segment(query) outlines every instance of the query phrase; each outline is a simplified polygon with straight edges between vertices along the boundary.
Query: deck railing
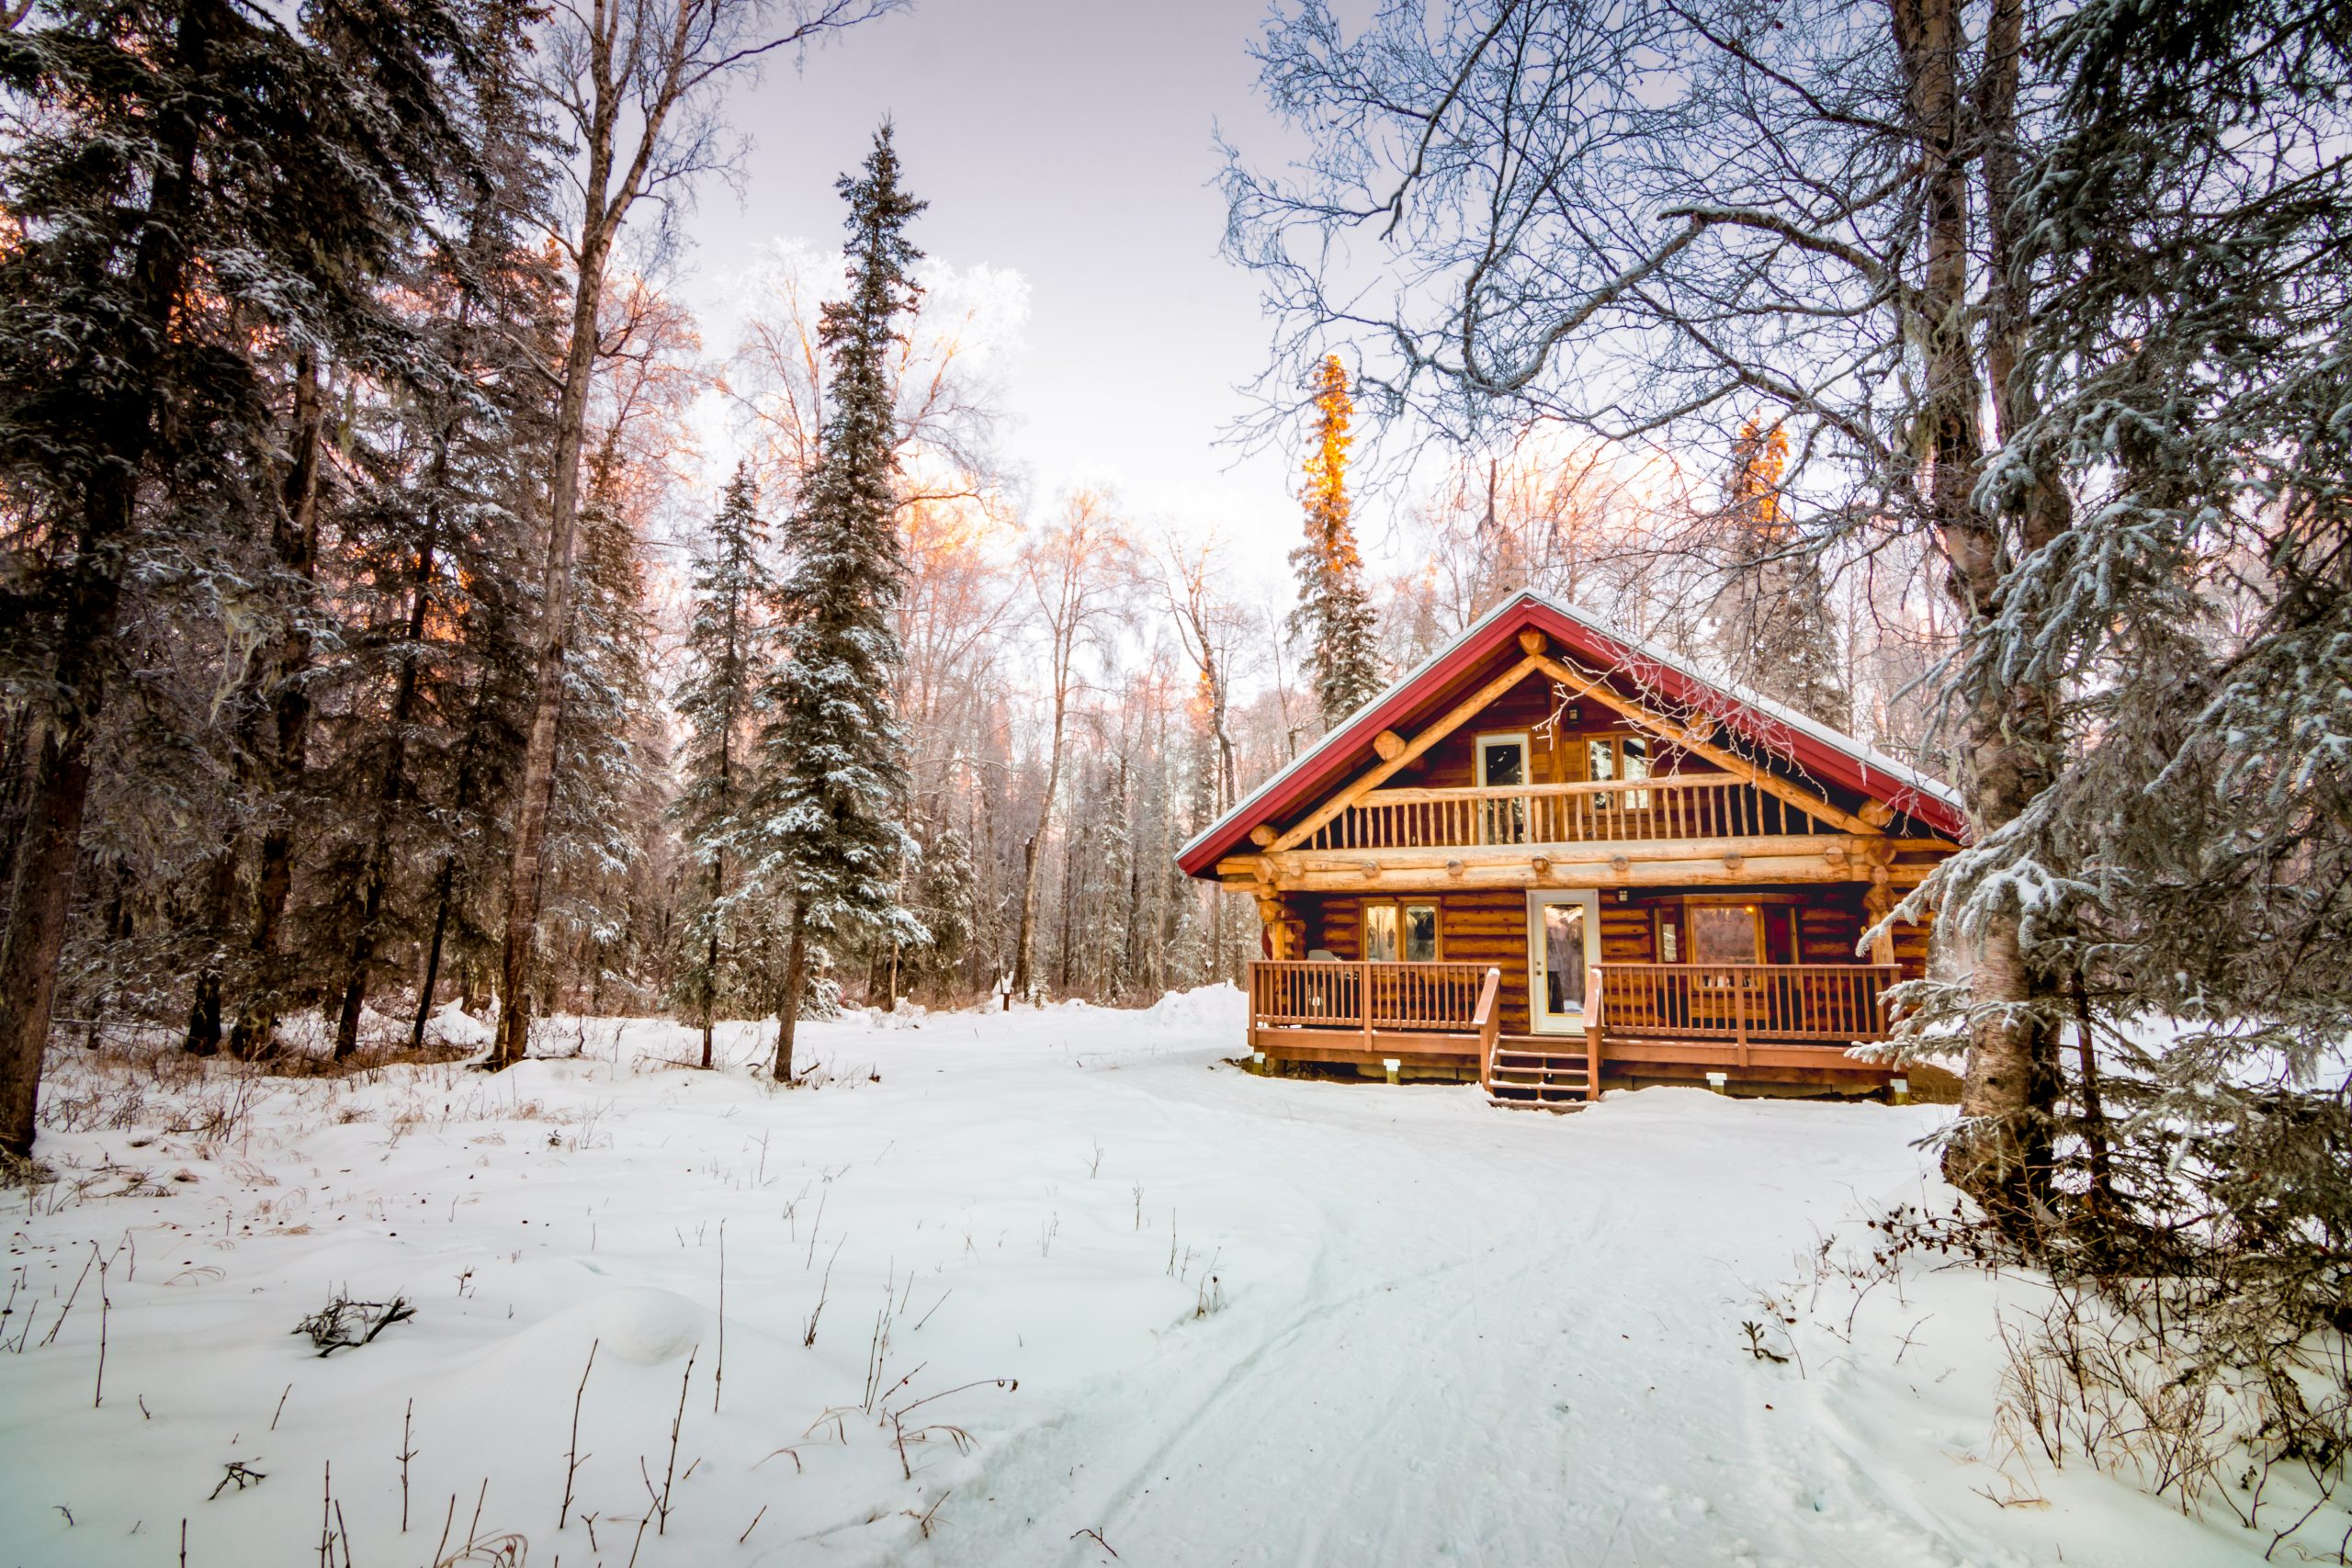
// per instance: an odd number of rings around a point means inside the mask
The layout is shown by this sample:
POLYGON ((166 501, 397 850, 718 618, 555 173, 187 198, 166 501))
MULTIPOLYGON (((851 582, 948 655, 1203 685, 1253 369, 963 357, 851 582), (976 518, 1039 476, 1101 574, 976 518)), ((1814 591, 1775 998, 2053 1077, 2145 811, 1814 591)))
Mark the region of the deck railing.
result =
POLYGON ((1604 964, 1599 969, 1602 1005, 1611 1033, 1630 1037, 1848 1043, 1885 1037, 1884 992, 1900 979, 1894 966, 1851 964, 1604 964))
MULTIPOLYGON (((1896 967, 1861 964, 1672 964, 1605 963, 1591 970, 1593 1005, 1587 1021, 1603 1020, 1608 1034, 1627 1038, 1843 1043, 1885 1037, 1884 992, 1900 979, 1896 967)), ((1250 965, 1252 1027, 1338 1031, 1484 1034, 1497 1016, 1493 1004, 1482 1019, 1479 1008, 1489 965, 1471 964, 1311 961, 1258 961, 1250 965)))
POLYGON ((1478 1002, 1488 965, 1466 963, 1331 962, 1318 961, 1257 961, 1250 965, 1253 1021, 1258 1026, 1440 1032, 1475 1032, 1479 1029, 1478 1002))
POLYGON ((1500 973, 1498 968, 1490 966, 1485 972, 1476 1003, 1473 1022, 1478 1037, 1479 1073, 1480 1082, 1491 1084, 1494 1079, 1494 1064, 1500 1035, 1500 973))
POLYGON ((1808 834, 1828 830, 1808 813, 1736 774, 1673 774, 1645 780, 1469 788, 1406 788, 1375 790, 1342 811, 1295 847, 1308 851, 1449 848, 1695 840, 1808 834))

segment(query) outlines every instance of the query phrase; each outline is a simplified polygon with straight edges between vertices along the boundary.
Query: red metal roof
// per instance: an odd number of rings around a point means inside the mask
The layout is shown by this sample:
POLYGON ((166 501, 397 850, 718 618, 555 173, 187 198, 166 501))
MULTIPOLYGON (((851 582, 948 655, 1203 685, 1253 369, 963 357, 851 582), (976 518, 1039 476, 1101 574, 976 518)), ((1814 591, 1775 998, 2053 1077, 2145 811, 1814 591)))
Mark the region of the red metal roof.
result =
POLYGON ((1180 852, 1177 863, 1190 876, 1213 876, 1216 863, 1245 844, 1251 827, 1290 819, 1371 764, 1373 738, 1386 728, 1408 734, 1474 688, 1485 667, 1526 627, 1543 631, 1561 651, 1591 671, 1628 678, 1654 705, 1708 715, 1807 776, 1888 804, 1935 831, 1960 839, 1967 823, 1957 795, 1947 785, 1815 721, 1758 695, 1706 680, 1687 664, 1646 644, 1621 637, 1563 604, 1527 591, 1502 604, 1245 798, 1180 852))

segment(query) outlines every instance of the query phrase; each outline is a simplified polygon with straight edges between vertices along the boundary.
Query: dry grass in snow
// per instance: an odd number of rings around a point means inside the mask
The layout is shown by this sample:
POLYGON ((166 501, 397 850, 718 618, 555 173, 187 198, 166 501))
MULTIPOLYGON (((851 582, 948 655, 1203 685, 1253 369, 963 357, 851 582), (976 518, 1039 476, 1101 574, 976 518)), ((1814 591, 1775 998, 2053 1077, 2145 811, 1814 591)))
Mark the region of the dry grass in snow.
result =
POLYGON ((754 1075, 766 1031, 724 1027, 721 1072, 682 1070, 693 1033, 662 1021, 555 1021, 542 1059, 494 1077, 444 1061, 294 1077, 153 1052, 60 1053, 42 1148, 57 1179, 14 1194, 0 1343, 0 1538, 11 1564, 1125 1564, 2000 1563, 2150 1564, 2258 1559, 2262 1539, 2178 1512, 2088 1468, 2023 1467, 1997 1423, 1998 1310, 2024 1286, 1923 1262, 1873 1269, 1860 1221, 1896 1201, 1941 1201, 1913 1144, 1946 1110, 1732 1101, 1689 1091, 1643 1091, 1565 1119, 1491 1110, 1472 1089, 1255 1080, 1220 1063, 1238 1040, 1238 998, 1216 989, 1130 1014, 1080 1008, 810 1025, 815 1087, 783 1091, 754 1075))

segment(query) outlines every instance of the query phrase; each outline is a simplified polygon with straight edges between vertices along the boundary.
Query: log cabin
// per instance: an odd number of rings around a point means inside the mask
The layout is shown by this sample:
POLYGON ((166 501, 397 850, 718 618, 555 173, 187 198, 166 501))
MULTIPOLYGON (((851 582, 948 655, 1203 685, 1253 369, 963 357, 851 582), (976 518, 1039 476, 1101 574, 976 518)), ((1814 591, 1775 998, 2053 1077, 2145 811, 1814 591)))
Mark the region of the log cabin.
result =
POLYGON ((1498 605, 1207 828, 1179 852, 1182 871, 1255 900, 1262 957, 1250 964, 1248 1047, 1257 1066, 1479 1081, 1495 1101, 1567 1108, 1616 1086, 1681 1082, 1736 1091, 1870 1094, 1888 1088, 1891 1070, 1848 1054, 1887 1034, 1889 987, 1926 973, 1930 930, 1881 919, 1962 840, 1966 819, 1950 788, 1841 733, 1609 629, 1566 604, 1524 592, 1498 605))

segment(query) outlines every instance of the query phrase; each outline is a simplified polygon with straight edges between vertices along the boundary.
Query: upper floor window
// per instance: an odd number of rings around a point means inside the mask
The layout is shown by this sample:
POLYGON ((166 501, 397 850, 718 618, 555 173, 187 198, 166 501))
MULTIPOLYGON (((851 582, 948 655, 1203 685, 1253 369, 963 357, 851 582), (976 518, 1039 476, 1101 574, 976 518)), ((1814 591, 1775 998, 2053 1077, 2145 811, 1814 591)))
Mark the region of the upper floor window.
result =
MULTIPOLYGON (((1646 736, 1634 734, 1586 736, 1587 777, 1593 782, 1627 782, 1651 778, 1652 740, 1646 736)), ((1627 809, 1645 809, 1650 806, 1649 791, 1642 790, 1600 795, 1603 807, 1619 800, 1627 809)))
MULTIPOLYGON (((1476 784, 1489 788, 1516 788, 1531 784, 1529 762, 1531 735, 1525 731, 1481 735, 1476 738, 1476 784)), ((1513 797, 1498 801, 1491 800, 1480 804, 1479 842, 1488 844, 1526 842, 1528 835, 1527 807, 1522 798, 1513 797)))
POLYGON ((1528 769, 1529 736, 1523 732, 1479 735, 1476 744, 1476 784, 1482 787, 1510 787, 1529 783, 1528 769))

